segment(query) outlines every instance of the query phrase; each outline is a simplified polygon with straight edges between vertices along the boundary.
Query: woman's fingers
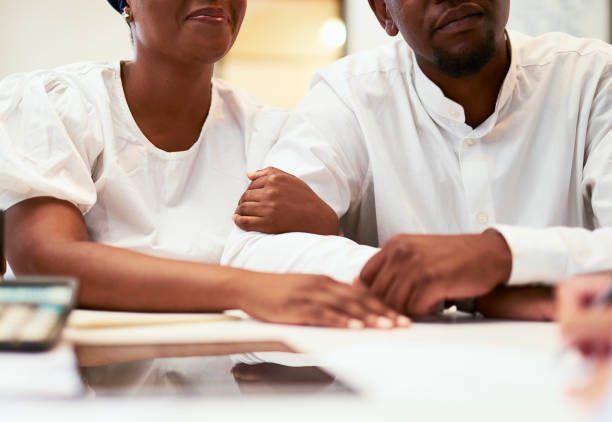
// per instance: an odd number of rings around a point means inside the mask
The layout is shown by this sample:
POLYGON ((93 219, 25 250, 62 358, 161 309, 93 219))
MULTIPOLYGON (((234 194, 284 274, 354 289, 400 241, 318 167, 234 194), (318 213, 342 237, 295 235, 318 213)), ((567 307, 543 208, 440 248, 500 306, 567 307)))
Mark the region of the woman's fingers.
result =
POLYGON ((378 299, 369 295, 362 298, 362 300, 365 306, 372 311, 376 312, 381 315, 385 316, 395 321, 397 325, 405 327, 410 325, 410 319, 393 309, 392 309, 383 303, 378 299))
POLYGON ((253 181, 269 174, 272 174, 276 169, 272 167, 265 167, 267 168, 260 169, 252 172, 248 172, 247 175, 248 178, 253 181))
POLYGON ((331 303, 331 306, 365 322, 368 327, 377 328, 391 328, 396 326, 400 326, 404 327, 410 325, 410 321, 385 305, 376 298, 364 292, 349 285, 338 284, 331 303))
POLYGON ((255 180, 264 176, 270 175, 273 174, 287 174, 284 172, 274 167, 266 167, 266 168, 247 173, 247 177, 251 180, 255 180))
POLYGON ((349 329, 362 329, 366 326, 363 320, 353 318, 346 313, 327 306, 321 306, 314 304, 312 305, 305 305, 301 311, 297 323, 303 325, 307 325, 320 326, 349 329))
POLYGON ((267 279, 262 283, 247 283, 247 298, 251 292, 256 300, 247 300, 244 309, 251 316, 266 321, 291 324, 317 325, 331 327, 356 329, 365 327, 380 328, 407 327, 410 323, 408 319, 399 315, 363 290, 341 283, 323 275, 287 274, 267 279))
POLYGON ((248 190, 254 190, 261 189, 265 187, 268 181, 268 175, 263 175, 253 180, 247 189, 248 190))
POLYGON ((261 231, 261 230, 265 224, 265 220, 261 217, 253 216, 242 216, 234 213, 233 218, 234 223, 241 229, 247 231, 261 231))
POLYGON ((245 202, 237 206, 235 214, 246 217, 250 216, 253 217, 265 217, 269 215, 270 207, 264 204, 256 202, 245 202))
POLYGON ((265 199, 265 194, 264 189, 258 188, 260 189, 252 189, 248 188, 242 195, 238 203, 239 205, 245 202, 260 202, 265 199))

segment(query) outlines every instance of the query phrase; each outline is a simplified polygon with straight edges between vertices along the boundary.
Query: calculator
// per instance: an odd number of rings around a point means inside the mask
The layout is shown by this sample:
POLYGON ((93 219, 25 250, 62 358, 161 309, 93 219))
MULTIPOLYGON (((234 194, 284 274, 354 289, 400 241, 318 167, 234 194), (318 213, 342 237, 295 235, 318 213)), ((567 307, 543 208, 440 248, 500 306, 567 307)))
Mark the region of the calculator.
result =
POLYGON ((63 327, 70 312, 74 307, 76 299, 77 285, 76 280, 68 278, 55 278, 19 277, 19 279, 0 281, 0 350, 25 351, 41 351, 49 349, 56 343, 60 336, 63 327))

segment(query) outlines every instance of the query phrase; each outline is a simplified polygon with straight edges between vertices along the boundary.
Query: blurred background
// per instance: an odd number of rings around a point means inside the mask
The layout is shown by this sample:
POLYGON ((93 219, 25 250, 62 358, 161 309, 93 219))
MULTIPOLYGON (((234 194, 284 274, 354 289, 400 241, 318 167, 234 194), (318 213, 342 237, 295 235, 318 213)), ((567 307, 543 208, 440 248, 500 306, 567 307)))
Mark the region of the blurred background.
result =
MULTIPOLYGON (((371 48, 391 40, 380 27, 370 10, 367 0, 248 0, 247 16, 235 47, 217 68, 217 76, 244 87, 266 104, 292 108, 308 89, 310 78, 315 70, 345 55, 371 48)), ((128 28, 122 18, 103 0, 0 0, 0 79, 12 73, 52 67, 78 61, 130 59, 132 54, 128 28)), ((612 41, 612 0, 511 0, 511 16, 509 28, 535 35, 550 31, 561 31, 580 36, 612 41)))

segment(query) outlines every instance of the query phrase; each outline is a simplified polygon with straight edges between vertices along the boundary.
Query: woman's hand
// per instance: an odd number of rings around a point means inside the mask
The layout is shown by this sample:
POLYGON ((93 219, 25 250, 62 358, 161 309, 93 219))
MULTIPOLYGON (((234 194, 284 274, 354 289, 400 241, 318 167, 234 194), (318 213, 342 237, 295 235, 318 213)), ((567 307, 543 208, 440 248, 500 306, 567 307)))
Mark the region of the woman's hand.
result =
POLYGON ((477 311, 481 313, 486 317, 493 318, 534 321, 552 321, 555 316, 555 304, 553 290, 551 286, 537 285, 531 285, 529 286, 503 286, 498 288, 486 295, 476 299, 475 305, 477 311))
POLYGON ((234 215, 234 221, 237 226, 246 231, 257 231, 270 234, 277 234, 291 232, 303 232, 324 235, 338 235, 338 218, 334 210, 313 192, 307 184, 294 176, 272 167, 269 167, 247 175, 252 182, 240 199, 234 215))
POLYGON ((268 322, 356 329, 367 327, 380 328, 406 327, 410 325, 410 320, 390 309, 361 289, 337 282, 326 276, 301 274, 284 274, 280 275, 266 275, 264 279, 252 279, 245 282, 241 297, 241 309, 256 319, 268 322))
POLYGON ((612 289, 612 273, 607 272, 588 275, 577 276, 560 286, 557 290, 557 316, 560 323, 563 336, 569 344, 579 349, 584 356, 604 357, 609 356, 612 349, 612 305, 593 306, 594 300, 612 289))

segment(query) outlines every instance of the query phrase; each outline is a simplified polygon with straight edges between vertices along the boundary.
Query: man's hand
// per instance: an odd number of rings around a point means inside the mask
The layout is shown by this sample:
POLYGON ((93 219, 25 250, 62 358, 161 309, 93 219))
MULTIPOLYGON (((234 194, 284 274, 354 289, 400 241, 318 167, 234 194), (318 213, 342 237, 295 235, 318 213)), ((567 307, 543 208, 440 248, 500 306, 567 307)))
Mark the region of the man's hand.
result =
POLYGON ((577 348, 586 356, 604 357, 609 356, 612 349, 612 305, 593 306, 593 301, 601 295, 607 293, 612 287, 612 273, 607 272, 588 275, 577 276, 558 287, 557 292, 557 317, 561 326, 562 333, 568 343, 577 348))
POLYGON ((406 327, 410 325, 410 320, 400 315, 363 290, 353 286, 337 282, 323 275, 293 274, 272 275, 267 274, 261 279, 249 279, 244 281, 241 286, 240 308, 253 317, 263 321, 289 324, 308 325, 358 329, 366 327, 381 328, 406 327))
POLYGON ((551 286, 539 285, 529 285, 527 286, 501 286, 486 295, 476 299, 475 304, 476 310, 488 318, 493 318, 532 321, 552 321, 555 317, 555 304, 553 288, 551 286))
POLYGON ((439 308, 444 300, 466 299, 485 295, 507 281, 511 273, 512 257, 509 248, 501 234, 493 230, 488 230, 481 234, 471 235, 399 235, 392 238, 363 268, 360 276, 361 282, 376 296, 389 306, 399 312, 411 315, 427 315, 439 308))
POLYGON ((274 234, 293 232, 302 232, 325 235, 338 235, 338 218, 334 210, 315 194, 306 183, 294 176, 272 167, 269 167, 247 175, 252 182, 240 199, 234 217, 235 224, 243 230, 274 234))

